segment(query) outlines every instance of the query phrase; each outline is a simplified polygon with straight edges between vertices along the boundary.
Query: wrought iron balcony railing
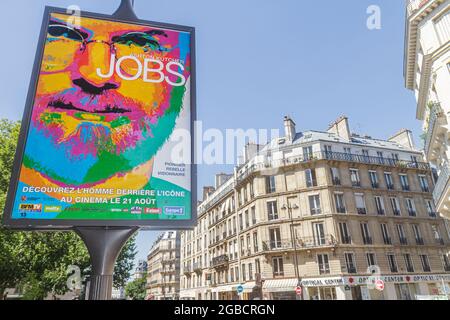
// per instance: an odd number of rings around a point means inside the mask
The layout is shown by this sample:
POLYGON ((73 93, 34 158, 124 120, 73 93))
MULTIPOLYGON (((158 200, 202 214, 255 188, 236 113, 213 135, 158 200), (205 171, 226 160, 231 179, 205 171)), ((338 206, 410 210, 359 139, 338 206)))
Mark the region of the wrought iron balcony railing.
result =
POLYGON ((444 114, 442 108, 441 108, 439 103, 434 103, 431 107, 430 113, 429 117, 428 128, 426 135, 424 146, 424 150, 426 154, 428 154, 432 140, 433 134, 436 127, 437 122, 438 118, 442 116, 444 114))
POLYGON ((437 206, 439 204, 443 195, 445 190, 449 187, 450 171, 450 165, 446 164, 448 165, 445 165, 441 168, 439 176, 433 192, 433 198, 437 206))

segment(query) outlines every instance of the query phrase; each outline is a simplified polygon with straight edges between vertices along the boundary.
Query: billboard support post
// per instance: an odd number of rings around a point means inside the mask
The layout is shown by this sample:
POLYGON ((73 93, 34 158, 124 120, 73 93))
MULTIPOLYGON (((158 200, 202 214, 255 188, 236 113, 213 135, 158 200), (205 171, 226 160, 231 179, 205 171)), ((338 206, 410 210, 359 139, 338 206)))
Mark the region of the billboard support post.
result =
POLYGON ((133 9, 134 3, 134 1, 130 0, 121 0, 121 3, 119 7, 113 15, 114 17, 119 18, 123 18, 127 19, 136 20, 138 19, 133 9))
POLYGON ((89 252, 92 266, 89 294, 88 300, 111 300, 113 277, 114 265, 119 254, 126 242, 139 228, 137 227, 76 227, 75 230, 80 236, 84 242, 89 252))

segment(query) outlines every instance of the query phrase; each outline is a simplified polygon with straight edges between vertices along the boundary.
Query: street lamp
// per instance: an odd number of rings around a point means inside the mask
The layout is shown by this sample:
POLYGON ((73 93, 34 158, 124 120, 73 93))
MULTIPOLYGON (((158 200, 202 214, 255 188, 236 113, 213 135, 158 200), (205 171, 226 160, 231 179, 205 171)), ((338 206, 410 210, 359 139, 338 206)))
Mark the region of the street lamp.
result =
MULTIPOLYGON (((298 260, 297 253, 297 245, 296 240, 294 236, 294 228, 292 212, 293 209, 297 209, 299 208, 297 204, 294 204, 292 207, 291 204, 287 204, 289 205, 284 204, 281 208, 283 210, 288 210, 289 218, 291 223, 290 226, 291 240, 293 244, 294 248, 294 254, 295 274, 298 281, 297 284, 298 287, 301 287, 301 281, 300 277, 298 260)), ((297 295, 297 297, 300 296, 301 301, 303 297, 303 290, 300 295, 297 295)))

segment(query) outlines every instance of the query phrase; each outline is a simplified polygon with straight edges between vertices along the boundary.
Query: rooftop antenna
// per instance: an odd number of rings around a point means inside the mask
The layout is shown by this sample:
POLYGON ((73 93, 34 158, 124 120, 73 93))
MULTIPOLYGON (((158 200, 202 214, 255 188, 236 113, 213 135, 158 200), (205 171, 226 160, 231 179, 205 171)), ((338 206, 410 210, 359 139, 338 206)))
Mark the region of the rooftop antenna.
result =
POLYGON ((118 9, 114 12, 113 17, 121 19, 132 20, 138 20, 138 18, 135 13, 134 10, 134 0, 121 0, 121 3, 118 9))

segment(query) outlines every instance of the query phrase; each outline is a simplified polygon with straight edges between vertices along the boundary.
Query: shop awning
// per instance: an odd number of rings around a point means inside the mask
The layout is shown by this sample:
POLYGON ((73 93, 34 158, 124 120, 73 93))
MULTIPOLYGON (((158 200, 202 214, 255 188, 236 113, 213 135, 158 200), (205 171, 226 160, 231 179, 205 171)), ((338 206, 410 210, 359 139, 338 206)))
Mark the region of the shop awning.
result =
POLYGON ((180 298, 194 298, 194 300, 196 296, 195 295, 195 291, 193 290, 181 290, 179 294, 180 296, 180 298))
POLYGON ((228 292, 233 291, 235 286, 231 285, 227 285, 223 286, 220 286, 216 288, 215 292, 228 292))
POLYGON ((263 286, 263 290, 271 292, 284 291, 294 291, 298 283, 298 279, 294 278, 295 279, 273 279, 265 280, 263 286))

